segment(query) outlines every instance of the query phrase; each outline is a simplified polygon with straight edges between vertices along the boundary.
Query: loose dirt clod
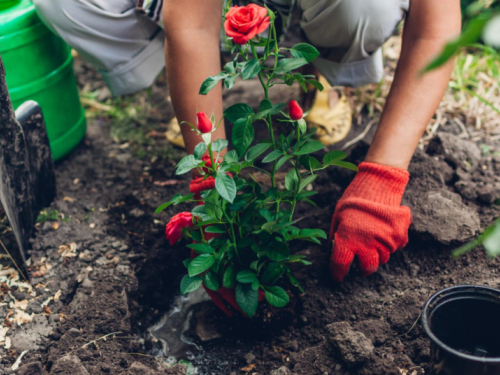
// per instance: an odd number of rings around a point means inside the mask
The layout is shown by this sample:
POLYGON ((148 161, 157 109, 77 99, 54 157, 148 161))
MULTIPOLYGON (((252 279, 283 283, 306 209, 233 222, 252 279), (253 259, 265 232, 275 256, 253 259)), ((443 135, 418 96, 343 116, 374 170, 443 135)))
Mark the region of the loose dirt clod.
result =
POLYGON ((84 367, 78 357, 74 355, 69 355, 56 360, 51 370, 50 375, 66 375, 70 374, 73 375, 89 375, 88 371, 84 367))
POLYGON ((374 347, 370 339, 367 338, 362 332, 354 331, 349 323, 344 321, 345 322, 340 322, 329 324, 326 328, 328 332, 327 339, 339 353, 342 359, 346 364, 347 366, 352 367, 360 364, 368 360, 373 352, 374 347))
POLYGON ((430 155, 441 155, 452 167, 459 168, 466 170, 474 170, 478 165, 481 158, 481 150, 475 143, 461 138, 451 133, 440 132, 432 139, 427 147, 426 152, 430 155))
POLYGON ((293 375, 292 373, 287 367, 283 366, 279 368, 279 369, 271 371, 270 375, 293 375))
POLYGON ((18 370, 17 375, 45 375, 46 373, 41 362, 32 362, 21 366, 18 370))

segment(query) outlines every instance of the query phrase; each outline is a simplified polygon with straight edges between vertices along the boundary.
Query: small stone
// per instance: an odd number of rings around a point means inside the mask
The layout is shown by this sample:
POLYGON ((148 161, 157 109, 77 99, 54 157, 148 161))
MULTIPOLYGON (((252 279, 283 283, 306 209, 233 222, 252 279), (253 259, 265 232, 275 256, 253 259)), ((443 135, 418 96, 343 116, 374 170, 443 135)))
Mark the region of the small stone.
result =
POLYGON ((253 364, 256 358, 256 357, 253 353, 249 352, 251 353, 247 353, 244 357, 245 360, 248 365, 253 364))
POLYGON ((87 371, 83 366, 80 360, 77 356, 71 355, 67 355, 55 361, 51 371, 49 375, 69 375, 67 374, 76 375, 90 375, 87 371))
POLYGON ((88 278, 85 278, 81 284, 81 285, 83 288, 92 289, 94 287, 94 283, 88 278))
POLYGON ((291 371, 287 368, 288 367, 283 366, 279 368, 279 369, 271 371, 270 375, 292 375, 291 371))
POLYGON ((339 353, 341 357, 348 367, 355 366, 364 362, 369 359, 374 349, 372 342, 363 333, 353 330, 350 324, 344 321, 344 322, 333 323, 326 326, 328 333, 327 339, 330 343, 339 353))
POLYGON ((158 374, 155 370, 151 369, 143 364, 139 362, 134 362, 129 369, 128 375, 156 375, 158 374))
POLYGON ((74 338, 79 337, 81 335, 81 331, 79 329, 72 327, 74 328, 70 328, 65 334, 65 336, 67 335, 74 338))
POLYGON ((145 212, 142 210, 138 208, 136 208, 130 211, 130 215, 131 215, 138 218, 139 217, 141 217, 145 215, 145 212))
POLYGON ((296 340, 292 340, 287 342, 284 344, 285 349, 289 350, 290 351, 298 351, 299 347, 298 341, 296 340))
POLYGON ((197 320, 196 329, 196 334, 202 342, 208 342, 217 339, 221 338, 221 335, 216 326, 210 321, 210 317, 209 313, 205 310, 201 310, 196 313, 196 322, 197 320))
POLYGON ((17 375, 42 375, 46 374, 45 370, 44 370, 41 362, 33 362, 22 365, 18 370, 17 375))
POLYGON ((41 302, 37 299, 33 299, 28 302, 27 310, 26 308, 26 313, 30 314, 33 313, 38 314, 42 313, 43 309, 42 305, 41 307, 41 302))

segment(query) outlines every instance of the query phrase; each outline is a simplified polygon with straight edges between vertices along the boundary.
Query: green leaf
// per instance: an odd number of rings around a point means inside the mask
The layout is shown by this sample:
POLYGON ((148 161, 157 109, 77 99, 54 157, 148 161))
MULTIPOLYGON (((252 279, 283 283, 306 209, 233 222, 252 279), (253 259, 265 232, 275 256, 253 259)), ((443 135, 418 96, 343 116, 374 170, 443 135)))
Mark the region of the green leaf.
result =
POLYGON ((257 280, 257 276, 255 272, 248 270, 243 270, 239 272, 238 272, 236 276, 237 281, 241 283, 252 283, 256 278, 257 280))
POLYGON ((318 50, 314 47, 313 46, 306 43, 300 43, 293 46, 290 50, 290 52, 294 58, 302 58, 306 59, 307 62, 310 62, 317 58, 320 54, 318 50))
POLYGON ((237 192, 236 186, 233 178, 228 175, 224 173, 218 173, 215 180, 215 187, 220 196, 231 203, 233 202, 237 192))
POLYGON ((228 162, 229 163, 236 163, 240 160, 239 159, 237 152, 235 150, 231 150, 224 155, 224 161, 228 162))
POLYGON ((264 163, 268 163, 273 161, 277 159, 284 154, 283 153, 283 152, 279 150, 275 150, 264 157, 265 158, 261 161, 264 163))
POLYGON ((176 167, 177 168, 176 173, 176 175, 180 175, 186 173, 199 166, 204 163, 199 160, 196 160, 194 156, 195 155, 187 155, 186 157, 182 159, 176 167))
POLYGON ((197 244, 193 244, 187 245, 187 247, 192 249, 196 252, 200 254, 213 254, 216 252, 215 251, 210 245, 203 243, 195 243, 197 244))
POLYGON ((230 264, 225 271, 223 278, 223 286, 226 288, 233 288, 236 284, 236 271, 234 266, 230 264))
POLYGON ((225 78, 224 83, 224 85, 228 90, 232 88, 233 87, 238 76, 240 76, 239 72, 238 74, 231 75, 225 78))
POLYGON ((274 242, 270 244, 269 248, 266 253, 267 256, 272 260, 278 262, 286 260, 290 257, 290 253, 288 248, 286 244, 279 242, 274 242))
POLYGON ((245 160, 253 160, 255 159, 271 147, 273 145, 270 143, 260 143, 248 149, 248 152, 245 157, 245 160))
POLYGON ((235 294, 236 296, 236 300, 239 306, 245 314, 251 318, 255 315, 258 305, 258 295, 259 295, 258 291, 253 289, 251 284, 241 284, 241 283, 237 285, 235 294))
POLYGON ((299 192, 304 189, 304 188, 315 180, 318 176, 319 175, 311 175, 307 177, 300 182, 299 191, 299 192))
POLYGON ((348 156, 347 155, 346 153, 341 151, 337 151, 333 150, 335 151, 331 151, 324 155, 323 162, 325 166, 327 165, 331 165, 331 164, 344 159, 348 156))
POLYGON ((250 116, 254 114, 254 112, 252 108, 247 104, 242 103, 238 103, 231 106, 224 112, 225 118, 230 122, 234 124, 237 120, 242 119, 246 119, 250 116))
POLYGON ((155 214, 157 214, 163 211, 171 205, 174 203, 171 202, 166 202, 161 205, 155 210, 155 214))
POLYGON ((195 276, 207 270, 214 264, 215 260, 215 259, 212 255, 206 254, 202 254, 197 257, 193 259, 189 266, 188 271, 190 277, 195 276))
POLYGON ((278 74, 282 74, 298 68, 309 63, 308 62, 305 58, 285 58, 280 60, 279 61, 275 70, 274 69, 274 73, 278 74))
POLYGON ((187 269, 189 265, 192 260, 190 257, 189 259, 185 259, 183 262, 183 264, 185 267, 187 269))
POLYGON ((299 282, 296 278, 292 276, 290 270, 287 274, 288 277, 291 284, 299 289, 301 293, 305 293, 304 289, 301 286, 299 282))
POLYGON ((319 81, 310 79, 306 79, 307 84, 308 83, 317 89, 317 90, 322 91, 324 90, 324 88, 322 84, 319 81))
POLYGON ((252 78, 256 76, 260 71, 261 70, 261 66, 260 61, 256 59, 252 59, 252 60, 245 62, 242 67, 241 70, 243 80, 247 80, 252 78))
POLYGON ((219 75, 209 77, 203 82, 200 88, 199 94, 204 95, 208 94, 221 80, 225 78, 229 75, 228 73, 223 71, 218 74, 219 75))
POLYGON ((180 285, 181 293, 183 295, 188 293, 194 291, 200 287, 202 283, 202 278, 203 277, 199 276, 192 277, 188 275, 187 275, 183 277, 183 278, 180 285))
POLYGON ((273 284, 283 275, 285 271, 285 267, 283 264, 279 263, 269 263, 269 264, 262 275, 261 279, 262 283, 267 284, 273 284))
POLYGON ((298 124, 300 132, 303 134, 306 132, 307 128, 307 124, 305 120, 304 119, 300 119, 299 121, 298 119, 298 124))
POLYGON ((276 170, 279 170, 286 162, 287 161, 292 157, 289 155, 285 155, 287 156, 283 156, 277 163, 276 166, 276 170))
POLYGON ((215 152, 219 152, 226 148, 228 145, 228 141, 225 139, 216 139, 212 144, 212 150, 215 152))
POLYGON ((292 169, 286 174, 285 179, 285 188, 291 191, 295 191, 299 182, 299 178, 295 169, 292 169))
POLYGON ((211 216, 207 214, 205 205, 201 205, 193 208, 191 212, 193 215, 194 216, 198 217, 201 221, 206 221, 211 219, 212 218, 211 216))
POLYGON ((204 285, 209 289, 217 292, 220 286, 219 281, 216 274, 214 272, 210 271, 204 276, 203 281, 204 285))
POLYGON ((175 205, 177 205, 186 201, 192 200, 194 196, 193 192, 175 200, 173 203, 175 205))
POLYGON ((330 165, 334 165, 348 169, 349 169, 356 172, 358 171, 358 167, 356 165, 349 162, 342 161, 338 161, 333 163, 330 165))
POLYGON ((299 235, 303 236, 318 237, 325 239, 327 239, 327 235, 326 234, 323 230, 319 229, 301 229, 299 233, 299 235))
POLYGON ((247 118, 238 120, 234 124, 233 128, 232 137, 233 145, 239 157, 243 156, 252 142, 254 138, 254 129, 251 121, 247 118))
POLYGON ((203 142, 201 142, 195 147, 194 151, 194 155, 195 159, 200 160, 203 155, 207 149, 207 145, 203 142))
POLYGON ((231 61, 227 63, 226 63, 224 67, 224 71, 225 70, 230 73, 236 73, 236 67, 237 61, 231 61))
POLYGON ((255 114, 254 119, 260 119, 264 118, 269 115, 273 115, 279 113, 281 109, 282 108, 287 104, 285 103, 278 103, 274 105, 272 103, 269 99, 263 99, 260 104, 258 110, 257 114, 255 114))
POLYGON ((221 226, 213 225, 210 226, 205 229, 206 234, 207 233, 224 234, 228 231, 221 226))
POLYGON ((324 148, 324 145, 319 141, 313 140, 305 143, 299 150, 294 153, 297 155, 303 155, 312 153, 320 150, 324 148))
POLYGON ((500 254, 500 222, 496 222, 491 228, 483 239, 483 245, 488 255, 493 257, 500 254))
POLYGON ((282 288, 278 286, 270 286, 272 287, 267 287, 265 290, 265 297, 268 302, 273 306, 280 308, 283 307, 287 305, 289 301, 289 297, 285 290, 282 288))

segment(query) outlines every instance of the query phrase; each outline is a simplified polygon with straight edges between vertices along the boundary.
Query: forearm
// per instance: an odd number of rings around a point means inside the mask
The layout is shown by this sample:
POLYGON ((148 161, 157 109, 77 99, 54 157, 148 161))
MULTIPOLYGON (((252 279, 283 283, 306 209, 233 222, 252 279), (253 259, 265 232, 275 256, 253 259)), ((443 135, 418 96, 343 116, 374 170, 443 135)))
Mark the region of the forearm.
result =
MULTIPOLYGON (((200 111, 205 112, 208 116, 215 115, 216 121, 222 118, 223 113, 222 102, 222 88, 220 84, 207 95, 200 95, 199 91, 202 83, 207 77, 218 74, 221 70, 220 63, 219 43, 221 19, 222 0, 195 0, 187 2, 175 0, 165 0, 163 9, 166 37, 165 52, 168 86, 174 110, 180 124, 183 120, 196 125, 196 113, 200 111), (190 19, 185 19, 188 14, 190 19)), ((188 153, 193 153, 195 146, 202 140, 191 129, 188 124, 182 124, 181 129, 188 153)), ((224 123, 213 135, 213 139, 225 138, 224 123)))
MULTIPOLYGON (((217 74, 220 70, 220 58, 218 50, 218 38, 214 46, 207 43, 206 36, 192 34, 190 35, 181 35, 168 39, 166 45, 166 63, 168 84, 173 107, 179 123, 183 121, 196 125, 196 113, 203 110, 209 117, 213 112, 217 121, 223 116, 222 102, 222 89, 220 84, 207 95, 198 94, 202 82, 208 77, 217 74)), ((188 153, 192 153, 195 146, 202 140, 191 129, 190 125, 182 124, 181 129, 188 153)), ((226 138, 223 123, 213 135, 213 139, 226 138)))
POLYGON ((446 65, 436 70, 422 75, 422 70, 442 49, 446 43, 459 31, 460 25, 459 17, 461 13, 454 11, 448 18, 448 27, 444 30, 437 30, 434 35, 422 35, 414 30, 420 26, 415 19, 407 21, 407 26, 413 29, 404 31, 402 52, 398 64, 394 80, 376 133, 366 159, 368 161, 390 166, 407 169, 412 156, 427 125, 437 109, 447 87, 453 67, 453 61, 449 61, 446 65))

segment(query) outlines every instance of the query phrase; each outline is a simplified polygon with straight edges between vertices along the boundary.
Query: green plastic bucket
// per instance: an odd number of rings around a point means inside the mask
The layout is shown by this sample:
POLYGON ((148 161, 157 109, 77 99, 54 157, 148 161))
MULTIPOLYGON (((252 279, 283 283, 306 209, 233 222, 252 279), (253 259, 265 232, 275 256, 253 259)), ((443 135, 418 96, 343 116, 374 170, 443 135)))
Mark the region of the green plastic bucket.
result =
POLYGON ((35 100, 42 109, 52 152, 53 159, 58 160, 67 154, 83 139, 86 129, 86 120, 80 101, 72 65, 72 58, 70 49, 64 41, 50 31, 40 20, 30 0, 0 0, 0 55, 3 61, 6 73, 6 79, 14 109, 18 107, 27 100, 35 100))

